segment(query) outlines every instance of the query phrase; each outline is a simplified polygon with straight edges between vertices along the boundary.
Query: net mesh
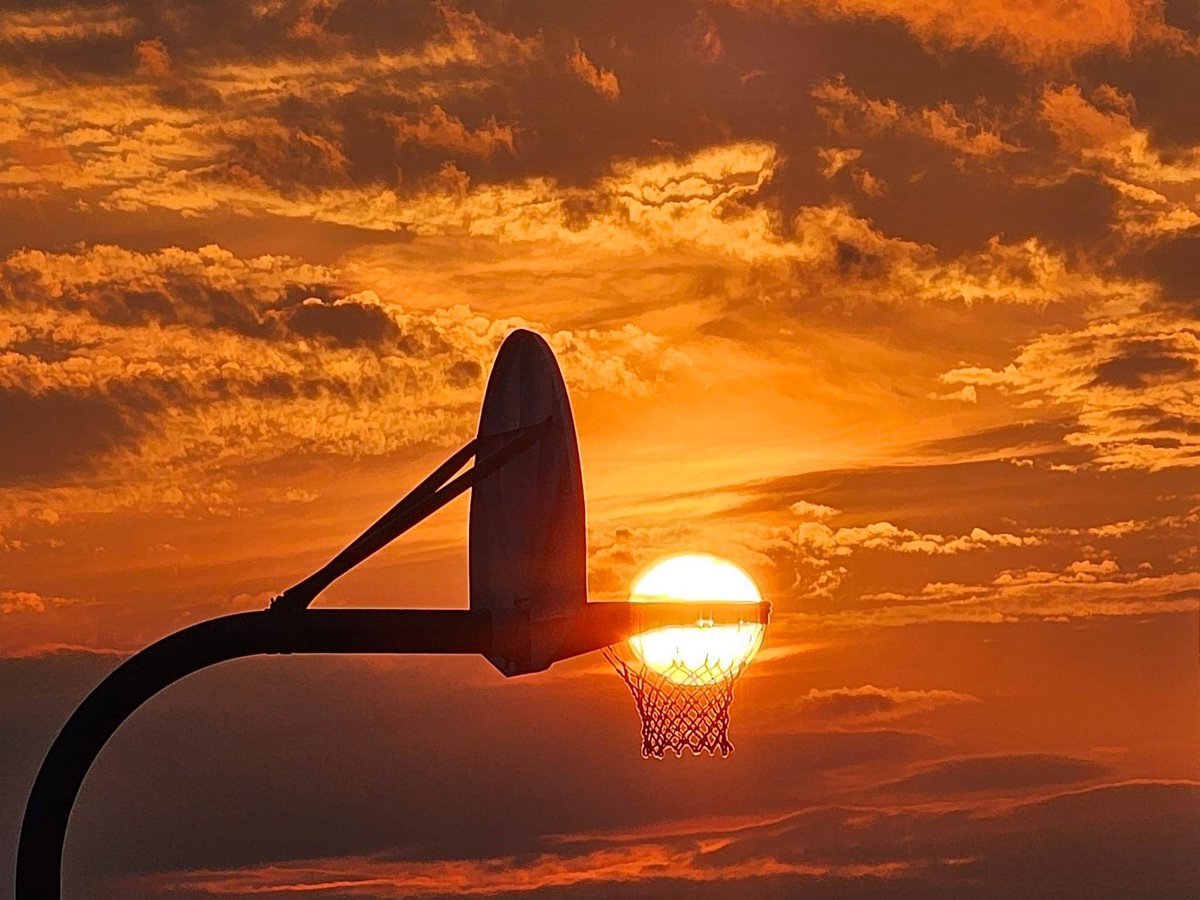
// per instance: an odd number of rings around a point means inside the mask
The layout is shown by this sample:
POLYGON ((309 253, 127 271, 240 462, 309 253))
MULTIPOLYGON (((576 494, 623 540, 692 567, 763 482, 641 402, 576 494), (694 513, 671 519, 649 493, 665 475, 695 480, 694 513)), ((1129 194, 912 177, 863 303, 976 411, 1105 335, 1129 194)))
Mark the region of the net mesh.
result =
POLYGON ((735 684, 746 664, 723 667, 706 662, 696 669, 677 662, 664 672, 656 671, 639 662, 624 659, 610 646, 605 651, 605 656, 623 680, 635 700, 641 723, 642 757, 661 759, 669 751, 680 757, 686 749, 697 755, 705 752, 726 757, 734 750, 728 737, 729 719, 735 684))

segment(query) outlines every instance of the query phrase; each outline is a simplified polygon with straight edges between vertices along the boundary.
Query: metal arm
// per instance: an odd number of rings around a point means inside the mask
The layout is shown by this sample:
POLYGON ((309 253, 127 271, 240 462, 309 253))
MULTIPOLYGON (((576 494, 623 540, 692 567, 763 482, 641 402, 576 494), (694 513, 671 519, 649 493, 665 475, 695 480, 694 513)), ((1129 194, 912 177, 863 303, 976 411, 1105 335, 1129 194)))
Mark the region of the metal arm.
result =
POLYGON ((272 600, 272 609, 293 611, 307 608, 316 596, 338 578, 479 482, 530 448, 547 433, 553 420, 548 419, 535 425, 494 436, 502 441, 499 447, 485 456, 478 457, 479 438, 474 439, 450 457, 420 484, 320 569, 272 600), (472 456, 476 456, 475 466, 452 480, 449 480, 472 456))
MULTIPOLYGON (((60 896, 61 862, 69 816, 83 779, 106 742, 140 706, 164 688, 194 672, 223 661, 263 654, 324 653, 466 654, 499 655, 512 659, 528 658, 533 633, 539 628, 555 628, 554 620, 531 622, 527 613, 480 610, 346 609, 288 610, 277 609, 229 615, 199 623, 164 638, 132 656, 101 682, 74 712, 53 743, 34 782, 23 820, 16 862, 16 900, 58 900, 60 896)), ((715 603, 698 606, 672 603, 587 603, 575 618, 559 658, 563 659, 617 643, 644 625, 693 624, 698 614, 719 621, 768 622, 771 604, 765 602, 755 605, 715 603)))
POLYGON ((35 780, 25 812, 16 861, 16 900, 57 900, 60 896, 61 858, 70 812, 84 777, 107 740, 136 709, 162 689, 196 671, 226 660, 262 654, 301 653, 492 653, 510 629, 494 629, 491 612, 460 610, 364 610, 259 611, 225 616, 191 626, 154 643, 120 665, 78 707, 52 745, 35 780))

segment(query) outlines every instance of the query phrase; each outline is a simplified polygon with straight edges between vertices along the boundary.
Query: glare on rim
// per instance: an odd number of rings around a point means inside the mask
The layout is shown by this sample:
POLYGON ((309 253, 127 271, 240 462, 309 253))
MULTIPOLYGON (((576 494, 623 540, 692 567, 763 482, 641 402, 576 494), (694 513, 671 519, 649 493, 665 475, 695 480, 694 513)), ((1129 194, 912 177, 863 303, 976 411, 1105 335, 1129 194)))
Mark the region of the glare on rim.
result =
MULTIPOLYGON (((757 621, 732 624, 716 624, 698 618, 696 625, 663 627, 633 635, 628 642, 632 653, 648 668, 678 683, 715 680, 746 664, 758 649, 763 639, 764 626, 757 621)), ((710 554, 691 553, 672 556, 655 563, 638 576, 631 589, 630 602, 677 602, 681 603, 734 602, 757 604, 762 599, 757 587, 746 572, 730 561, 710 554)))

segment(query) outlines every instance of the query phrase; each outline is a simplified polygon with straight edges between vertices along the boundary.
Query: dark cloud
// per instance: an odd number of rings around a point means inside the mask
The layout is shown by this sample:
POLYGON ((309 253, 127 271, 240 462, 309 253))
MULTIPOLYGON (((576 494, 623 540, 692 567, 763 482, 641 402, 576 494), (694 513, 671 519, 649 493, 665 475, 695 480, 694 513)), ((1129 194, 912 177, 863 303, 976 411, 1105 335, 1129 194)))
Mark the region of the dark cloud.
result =
POLYGON ((399 336, 400 330, 393 319, 381 307, 348 300, 329 304, 316 299, 305 301, 285 311, 284 320, 289 331, 301 337, 314 338, 342 347, 377 346, 399 336))
MULTIPOLYGON (((1121 87, 1136 98, 1138 120, 1148 129, 1154 140, 1154 145, 1169 150, 1200 145, 1200 116, 1190 98, 1189 87, 1200 78, 1200 57, 1194 52, 1156 52, 1099 54, 1080 65, 1081 75, 1093 84, 1113 84, 1121 87)), ((1184 0, 1180 3, 1167 3, 1168 8, 1189 8, 1191 23, 1181 26, 1199 35, 1194 5, 1184 0)))
MULTIPOLYGON (((68 840, 66 891, 96 899, 188 897, 176 884, 246 875, 290 884, 309 879, 373 879, 364 896, 386 898, 416 894, 415 883, 487 885, 505 876, 523 881, 523 896, 727 896, 732 884, 741 896, 984 897, 999 899, 1046 890, 1064 898, 1189 896, 1200 872, 1190 848, 1200 836, 1200 789, 1185 783, 1111 784, 1080 791, 1070 785, 1104 775, 1077 757, 1028 754, 925 762, 945 752, 938 739, 900 731, 764 733, 745 715, 773 695, 768 676, 743 681, 733 725, 737 751, 728 759, 642 760, 632 702, 615 677, 593 678, 580 669, 506 682, 481 660, 341 660, 294 657, 242 661, 200 673, 154 699, 121 729, 85 783, 68 840), (916 787, 898 803, 894 774, 914 767, 946 783, 916 787), (581 883, 555 881, 555 874, 583 871, 581 883), (723 895, 695 879, 720 878, 723 895), (607 874, 614 861, 631 881, 607 874), (387 891, 390 878, 409 887, 387 891)), ((1180 646, 1177 685, 1189 678, 1195 637, 1157 623, 1151 644, 1144 626, 1074 630, 1057 652, 1031 657, 1029 643, 1046 639, 1025 626, 984 635, 966 629, 924 629, 891 647, 869 642, 866 659, 927 671, 943 652, 978 677, 996 670, 1018 720, 1026 717, 1027 690, 1063 705, 1061 728, 1069 732, 1091 714, 1066 699, 1085 686, 1052 680, 1056 657, 1094 655, 1117 693, 1105 699, 1113 716, 1144 700, 1124 664, 1180 646)), ((0 848, 0 878, 9 878, 20 809, 42 752, 74 704, 116 663, 116 658, 66 652, 0 661, 0 717, 14 729, 0 746, 0 848)), ((805 664, 823 671, 846 664, 824 655, 805 664)), ((1151 736, 1170 735, 1178 723, 1155 720, 1151 736)), ((1169 669, 1147 668, 1146 683, 1157 683, 1169 669)), ((776 684, 786 698, 795 681, 776 684)))
POLYGON ((104 324, 128 328, 152 324, 228 331, 247 336, 265 338, 280 335, 267 319, 272 307, 297 305, 310 297, 320 299, 340 296, 343 292, 331 284, 255 283, 248 277, 238 284, 238 277, 252 274, 246 271, 224 270, 219 260, 209 259, 206 266, 199 255, 180 253, 172 260, 170 250, 156 258, 131 256, 116 248, 104 245, 91 248, 74 248, 80 256, 65 255, 58 260, 75 262, 89 255, 97 265, 66 273, 48 264, 40 253, 18 260, 12 256, 0 277, 0 290, 5 290, 11 303, 28 311, 52 305, 60 310, 85 314, 104 324), (106 260, 105 253, 113 253, 116 259, 106 260))
POLYGON ((328 133, 329 129, 307 130, 288 120, 296 117, 283 115, 277 123, 260 123, 246 137, 234 136, 231 140, 232 153, 228 163, 228 175, 233 179, 264 183, 289 196, 314 187, 330 187, 348 182, 347 159, 336 134, 328 133))
POLYGON ((819 717, 834 718, 870 716, 890 712, 898 708, 899 700, 883 692, 859 693, 839 692, 812 698, 802 701, 802 709, 819 717))
MULTIPOLYGON (((397 858, 428 859, 536 852, 544 835, 647 826, 662 817, 749 814, 761 803, 817 789, 824 774, 866 764, 901 765, 928 751, 931 741, 925 736, 886 731, 846 734, 761 735, 734 730, 737 752, 728 759, 688 758, 671 767, 649 766, 640 758, 637 718, 628 694, 613 676, 591 695, 585 710, 571 705, 588 683, 551 679, 506 682, 479 660, 384 663, 276 658, 230 664, 198 675, 157 698, 126 724, 90 774, 74 814, 67 886, 88 897, 95 877, 157 868, 218 867, 316 855, 387 852, 397 858), (698 793, 694 782, 719 768, 720 778, 698 793), (767 786, 760 774, 768 759, 780 774, 767 786), (566 708, 572 727, 559 728, 566 708)), ((1 771, 13 773, 10 788, 0 795, 0 823, 13 828, 38 756, 71 704, 92 686, 107 663, 80 661, 76 653, 0 662, 0 711, 13 723, 12 703, 21 705, 19 739, 0 746, 1 771), (63 686, 67 699, 41 706, 19 700, 18 684, 63 686)))
POLYGON ((1034 420, 997 426, 979 432, 931 441, 920 445, 916 449, 920 452, 936 454, 949 453, 993 453, 1026 451, 1051 448, 1061 452, 1062 438, 1072 430, 1073 422, 1067 421, 1034 420))
POLYGON ((609 172, 614 159, 671 155, 679 158, 730 140, 770 141, 786 161, 754 202, 779 211, 787 223, 799 208, 851 196, 871 219, 891 234, 931 244, 945 257, 967 252, 996 234, 1014 242, 1036 235, 1047 245, 1094 249, 1112 224, 1113 187, 1093 175, 1064 173, 1049 153, 1046 133, 1028 124, 1028 98, 1039 79, 989 46, 936 48, 888 18, 826 17, 800 7, 785 15, 720 7, 706 11, 704 33, 720 34, 721 55, 707 64, 696 61, 697 12, 694 3, 674 2, 600 15, 559 5, 531 4, 515 7, 345 3, 330 5, 285 4, 259 11, 224 2, 211 10, 186 4, 166 15, 152 5, 123 7, 135 25, 128 39, 128 66, 170 93, 170 103, 215 110, 212 91, 197 80, 204 65, 265 66, 212 129, 213 157, 169 167, 219 188, 304 200, 311 190, 343 186, 396 191, 402 198, 435 183, 448 166, 474 187, 542 176, 568 187, 586 187, 609 172), (919 113, 963 115, 964 139, 978 137, 969 129, 996 120, 1015 133, 1021 150, 994 161, 969 165, 935 133, 832 134, 817 114, 811 90, 836 74, 867 97, 882 97, 919 113), (614 103, 567 73, 567 63, 581 34, 602 48, 624 88, 614 103), (821 176, 818 150, 847 141, 862 152, 861 165, 887 184, 887 191, 861 196, 844 173, 832 182, 821 176), (306 90, 269 66, 325 62, 343 88, 326 93, 306 90), (428 50, 428 64, 397 63, 393 72, 338 71, 377 53, 420 56, 428 50))
POLYGON ((0 388, 0 483, 12 485, 30 482, 51 481, 88 472, 103 455, 117 448, 131 446, 141 434, 136 418, 116 398, 84 391, 56 390, 33 394, 12 388, 0 388))
POLYGON ((797 895, 820 897, 960 897, 1004 898, 1042 894, 1074 900, 1186 897, 1200 885, 1200 869, 1189 849, 1200 836, 1196 818, 1200 803, 1195 785, 1165 782, 1106 785, 1093 790, 1040 797, 1008 807, 894 807, 876 810, 839 806, 811 807, 726 829, 700 822, 687 831, 603 836, 547 846, 542 853, 468 861, 440 857, 423 863, 401 855, 359 858, 198 873, 183 871, 141 882, 140 889, 157 888, 167 897, 182 889, 258 893, 281 885, 333 887, 348 880, 362 879, 370 897, 451 896, 436 887, 449 881, 488 896, 622 897, 627 898, 664 896, 723 897, 734 887, 740 896, 760 898, 797 895))
POLYGON ((1143 249, 1134 251, 1123 261, 1123 265, 1143 276, 1152 278, 1162 285, 1166 303, 1179 303, 1194 309, 1200 306, 1200 228, 1192 228, 1185 231, 1158 239, 1143 249))
POLYGON ((1120 355, 1101 362, 1097 367, 1093 385, 1102 385, 1133 390, 1144 387, 1152 383, 1189 380, 1197 375, 1195 360, 1173 353, 1174 347, 1166 342, 1142 341, 1126 345, 1120 355))
MULTIPOLYGON (((801 501, 816 502, 863 517, 880 518, 902 509, 911 527, 947 532, 969 530, 972 525, 1001 527, 1005 518, 1033 526, 1084 527, 1094 523, 1094 497, 1101 491, 1108 500, 1106 515, 1113 520, 1146 520, 1162 513, 1159 497, 1170 496, 1181 502, 1188 494, 1192 476, 1186 471, 1116 471, 1092 473, 1085 477, 1068 478, 1044 465, 1018 466, 1004 460, 819 471, 727 486, 730 494, 740 498, 748 497, 730 511, 737 514, 765 514, 801 501), (1055 499, 1053 512, 1045 507, 1040 499, 1052 492, 1055 499)), ((1051 456, 1049 464, 1068 462, 1051 456)))
POLYGON ((943 705, 976 701, 974 697, 948 690, 910 690, 879 688, 871 684, 856 688, 843 688, 827 690, 812 689, 799 701, 798 708, 802 718, 822 720, 875 721, 894 719, 909 714, 929 711, 943 705))
POLYGON ((482 366, 474 360, 461 360, 454 363, 445 371, 449 381, 456 386, 465 386, 479 381, 482 377, 482 366))
POLYGON ((902 791, 939 795, 981 791, 1010 791, 1090 781, 1108 774, 1109 768, 1093 761, 1043 754, 1027 754, 949 760, 935 764, 896 782, 891 786, 902 791))
POLYGON ((1161 410, 1153 406, 1136 406, 1117 410, 1113 414, 1123 419, 1138 423, 1147 431, 1162 432, 1160 431, 1179 432, 1190 435, 1200 434, 1200 421, 1185 418, 1181 416, 1164 416, 1161 410))
POLYGON ((873 219, 887 231, 935 245, 944 256, 972 249, 996 234, 1015 242, 1035 235, 1049 244, 1083 251, 1108 244, 1115 196, 1114 188, 1091 176, 1076 175, 1042 184, 1014 180, 1012 170, 968 174, 950 165, 920 161, 916 167, 903 168, 884 147, 877 158, 868 160, 872 168, 897 187, 880 198, 866 202, 873 219))

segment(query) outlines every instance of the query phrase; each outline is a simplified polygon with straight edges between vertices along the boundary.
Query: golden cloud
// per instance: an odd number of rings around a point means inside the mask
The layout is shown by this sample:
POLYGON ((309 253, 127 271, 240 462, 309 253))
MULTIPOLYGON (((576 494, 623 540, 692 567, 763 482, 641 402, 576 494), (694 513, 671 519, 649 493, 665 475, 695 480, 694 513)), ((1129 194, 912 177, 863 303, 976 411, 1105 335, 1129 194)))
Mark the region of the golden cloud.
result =
POLYGON ((594 64, 584 51, 577 39, 573 50, 568 59, 568 65, 571 71, 582 81, 606 99, 611 100, 619 100, 621 93, 620 84, 615 74, 610 70, 601 68, 594 64))
POLYGON ((1118 194, 1118 228, 1134 237, 1178 232, 1200 224, 1200 147, 1180 148, 1168 156, 1154 146, 1148 129, 1137 127, 1133 120, 1136 110, 1134 98, 1105 83, 1093 90, 1088 98, 1077 84, 1044 87, 1040 101, 1040 117, 1075 164, 1090 169, 1115 188, 1118 194))
POLYGON ((924 43, 972 49, 993 49, 1014 61, 1030 66, 1055 66, 1104 48, 1128 53, 1138 43, 1159 43, 1174 48, 1194 47, 1194 40, 1182 30, 1166 24, 1162 0, 1076 0, 1050 5, 1037 3, 1016 5, 996 0, 967 4, 946 0, 835 0, 831 4, 812 0, 729 0, 733 5, 774 9, 784 13, 803 10, 828 18, 887 19, 898 21, 924 43))
POLYGON ((0 613, 6 614, 25 613, 44 613, 48 608, 74 605, 80 601, 72 598, 57 596, 47 596, 35 591, 19 590, 0 590, 0 613))
POLYGON ((15 43, 65 42, 117 37, 127 34, 136 24, 136 20, 120 4, 108 4, 89 8, 75 5, 60 7, 48 7, 23 11, 10 10, 0 13, 0 41, 15 43))
POLYGON ((941 377, 947 383, 989 388, 1025 401, 1036 400, 1075 417, 1078 426, 1065 438, 1068 444, 1088 450, 1100 468, 1158 468, 1200 465, 1200 438, 1194 427, 1196 410, 1200 408, 1200 320, 1157 313, 1144 313, 1099 319, 1073 331, 1043 334, 1024 346, 1013 361, 1003 368, 965 367, 950 370, 941 377))
POLYGON ((1192 614, 1200 610, 1200 573, 1180 572, 1157 575, 1123 571, 1114 563, 1077 561, 1058 571, 1031 569, 1001 572, 989 583, 928 582, 918 593, 887 592, 863 597, 871 606, 867 609, 797 614, 803 619, 832 624, 887 627, 926 622, 1012 623, 1024 620, 1061 621, 1099 617, 1192 614))
POLYGON ((144 209, 155 205, 192 215, 220 208, 310 216, 313 204, 281 196, 268 185, 303 176, 308 157, 316 154, 335 161, 345 152, 333 142, 339 128, 336 116, 329 116, 329 134, 286 128, 276 117, 281 99, 332 104, 386 78, 391 99, 417 102, 430 107, 424 115, 398 119, 398 137, 441 147, 454 145, 473 153, 512 145, 512 126, 489 122, 469 131, 438 102, 476 92, 490 84, 491 72, 529 64, 542 53, 541 37, 519 38, 484 23, 477 15, 439 5, 442 29, 421 46, 406 52, 224 61, 178 65, 161 39, 144 40, 133 49, 137 64, 133 77, 84 80, 33 67, 0 69, 0 143, 13 145, 0 166, 0 196, 23 199, 44 198, 63 191, 79 195, 86 208, 144 209), (268 152, 257 164, 239 165, 238 140, 268 152), (292 144, 297 152, 282 155, 278 149, 292 144))
MULTIPOLYGON (((992 158, 1007 153, 1021 152, 1023 148, 1004 139, 999 115, 995 112, 985 115, 977 111, 972 117, 964 116, 952 103, 944 102, 936 106, 912 110, 893 99, 872 99, 848 86, 843 76, 819 83, 811 93, 817 104, 817 112, 834 134, 852 139, 893 133, 910 134, 947 148, 962 158, 992 158)), ((844 156, 836 162, 852 159, 844 156)), ((855 153, 855 160, 861 151, 847 151, 855 153)), ((825 175, 832 174, 828 166, 825 175)))
POLYGON ((509 125, 500 125, 493 116, 475 129, 470 129, 459 119, 449 114, 439 105, 435 104, 427 113, 414 117, 385 114, 384 118, 394 129, 398 147, 411 142, 423 147, 442 149, 467 155, 488 156, 503 148, 510 153, 514 152, 515 129, 509 125))
MULTIPOLYGON (((514 328, 537 324, 518 317, 492 318, 463 305, 415 312, 369 289, 350 290, 341 271, 275 255, 242 259, 219 247, 142 253, 98 245, 68 253, 16 252, 0 265, 0 286, 12 312, 0 334, 0 388, 9 402, 38 407, 44 416, 66 415, 59 428, 100 428, 92 462, 123 471, 127 483, 119 492, 140 503, 179 508, 224 506, 236 492, 230 469, 288 454, 380 455, 419 445, 448 445, 470 436, 484 374, 502 338, 514 328)), ((644 394, 689 360, 654 335, 631 325, 615 329, 545 330, 576 393, 644 394)), ((42 458, 25 460, 35 470, 58 449, 89 447, 82 431, 77 442, 47 445, 42 458)), ((115 503, 98 491, 95 503, 115 503)))

